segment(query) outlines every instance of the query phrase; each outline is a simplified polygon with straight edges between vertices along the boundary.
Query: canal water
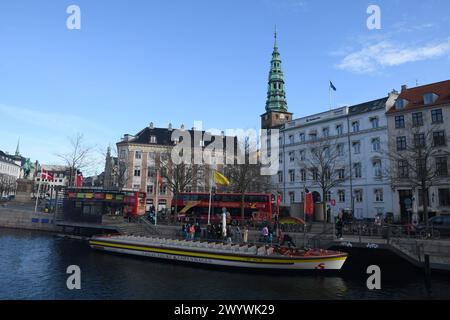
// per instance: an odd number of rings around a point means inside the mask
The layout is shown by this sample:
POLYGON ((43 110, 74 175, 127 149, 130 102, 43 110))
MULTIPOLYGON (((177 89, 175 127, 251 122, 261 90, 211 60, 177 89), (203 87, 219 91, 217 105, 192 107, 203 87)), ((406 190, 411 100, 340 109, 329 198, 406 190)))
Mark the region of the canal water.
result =
POLYGON ((0 229, 0 299, 203 299, 380 299, 450 299, 450 276, 433 274, 431 295, 428 295, 424 285, 423 274, 394 256, 388 256, 382 259, 371 251, 353 252, 343 271, 335 274, 267 274, 256 272, 241 272, 225 270, 217 270, 182 264, 174 264, 139 258, 110 254, 91 250, 85 242, 58 238, 51 234, 29 231, 0 229), (382 274, 381 279, 382 290, 371 291, 367 289, 365 272, 367 265, 375 262, 380 264, 382 274), (78 265, 81 269, 81 290, 68 290, 66 286, 67 275, 66 270, 69 265, 78 265))

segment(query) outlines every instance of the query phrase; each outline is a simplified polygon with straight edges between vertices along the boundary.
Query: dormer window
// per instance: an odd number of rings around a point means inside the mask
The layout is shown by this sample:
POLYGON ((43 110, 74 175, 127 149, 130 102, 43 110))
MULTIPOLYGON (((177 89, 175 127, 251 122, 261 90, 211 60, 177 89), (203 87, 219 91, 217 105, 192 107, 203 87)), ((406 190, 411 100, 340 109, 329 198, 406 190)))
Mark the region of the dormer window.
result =
POLYGON ((402 109, 406 107, 408 103, 409 102, 405 99, 398 99, 395 104, 396 109, 402 109))
POLYGON ((424 104, 426 104, 426 105, 435 103, 438 98, 438 95, 437 95, 433 93, 425 93, 423 97, 424 97, 424 104))
POLYGON ((156 143, 157 142, 156 137, 157 136, 150 136, 150 143, 156 143))

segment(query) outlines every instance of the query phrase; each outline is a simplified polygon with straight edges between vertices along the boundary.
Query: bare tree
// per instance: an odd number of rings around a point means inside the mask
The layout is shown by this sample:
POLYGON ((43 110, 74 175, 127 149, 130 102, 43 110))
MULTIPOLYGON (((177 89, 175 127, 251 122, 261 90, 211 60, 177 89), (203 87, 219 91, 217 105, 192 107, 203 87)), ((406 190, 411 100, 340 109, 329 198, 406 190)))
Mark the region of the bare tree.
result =
POLYGON ((82 133, 78 133, 72 137, 68 137, 68 139, 70 150, 66 153, 58 153, 56 154, 64 163, 67 167, 69 172, 69 186, 75 186, 77 172, 78 170, 83 171, 90 170, 96 165, 95 161, 92 157, 93 147, 86 145, 84 137, 82 133))
POLYGON ((178 195, 183 192, 186 192, 189 187, 196 183, 199 179, 198 175, 193 165, 182 162, 179 164, 173 164, 169 157, 166 159, 160 159, 160 172, 161 178, 165 179, 165 184, 168 189, 172 192, 175 205, 175 212, 179 211, 177 205, 178 195))
POLYGON ((241 195, 241 218, 245 219, 245 194, 252 192, 265 192, 271 188, 269 176, 261 175, 261 163, 254 163, 251 159, 257 158, 258 153, 256 150, 252 150, 249 137, 246 137, 241 147, 244 152, 245 160, 243 164, 234 163, 225 166, 225 175, 229 178, 230 182, 229 189, 233 190, 241 195))
POLYGON ((329 193, 332 189, 341 185, 350 177, 350 169, 347 163, 343 159, 342 151, 338 148, 343 145, 338 144, 336 140, 330 139, 321 139, 310 144, 311 149, 309 151, 305 150, 304 158, 296 156, 296 158, 300 168, 300 180, 311 186, 316 186, 322 191, 322 206, 324 214, 324 223, 325 225, 328 219, 327 214, 326 201, 329 193), (310 152, 308 157, 305 152, 310 152))
POLYGON ((441 168, 436 166, 436 158, 441 157, 447 157, 450 153, 446 150, 441 147, 448 145, 448 140, 445 135, 441 125, 437 124, 425 129, 423 126, 416 126, 410 125, 405 128, 405 136, 395 136, 390 138, 389 142, 390 146, 386 156, 391 160, 390 173, 391 180, 394 187, 401 185, 410 187, 414 190, 417 188, 422 191, 420 195, 423 208, 423 218, 428 225, 429 205, 429 188, 448 174, 446 164, 441 168))

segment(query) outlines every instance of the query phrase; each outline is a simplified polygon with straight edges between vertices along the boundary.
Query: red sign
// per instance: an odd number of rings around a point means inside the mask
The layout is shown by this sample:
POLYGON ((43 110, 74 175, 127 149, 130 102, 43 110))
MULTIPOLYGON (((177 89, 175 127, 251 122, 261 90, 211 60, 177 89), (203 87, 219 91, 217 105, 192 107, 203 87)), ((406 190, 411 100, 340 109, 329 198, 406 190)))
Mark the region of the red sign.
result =
POLYGON ((313 197, 312 193, 306 193, 305 196, 304 206, 304 210, 305 214, 309 215, 313 215, 314 209, 313 197))
POLYGON ((335 206, 336 204, 336 200, 334 199, 333 198, 330 202, 332 206, 335 206))

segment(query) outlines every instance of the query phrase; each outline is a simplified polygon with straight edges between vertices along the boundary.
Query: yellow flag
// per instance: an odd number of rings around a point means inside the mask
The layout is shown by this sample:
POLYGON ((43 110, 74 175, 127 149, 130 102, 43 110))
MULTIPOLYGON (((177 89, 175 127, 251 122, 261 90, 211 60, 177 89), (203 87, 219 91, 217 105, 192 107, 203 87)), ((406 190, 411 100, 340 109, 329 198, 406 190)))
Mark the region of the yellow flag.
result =
POLYGON ((227 185, 227 187, 230 183, 228 179, 223 175, 217 171, 214 170, 214 180, 216 184, 225 185, 227 185))

